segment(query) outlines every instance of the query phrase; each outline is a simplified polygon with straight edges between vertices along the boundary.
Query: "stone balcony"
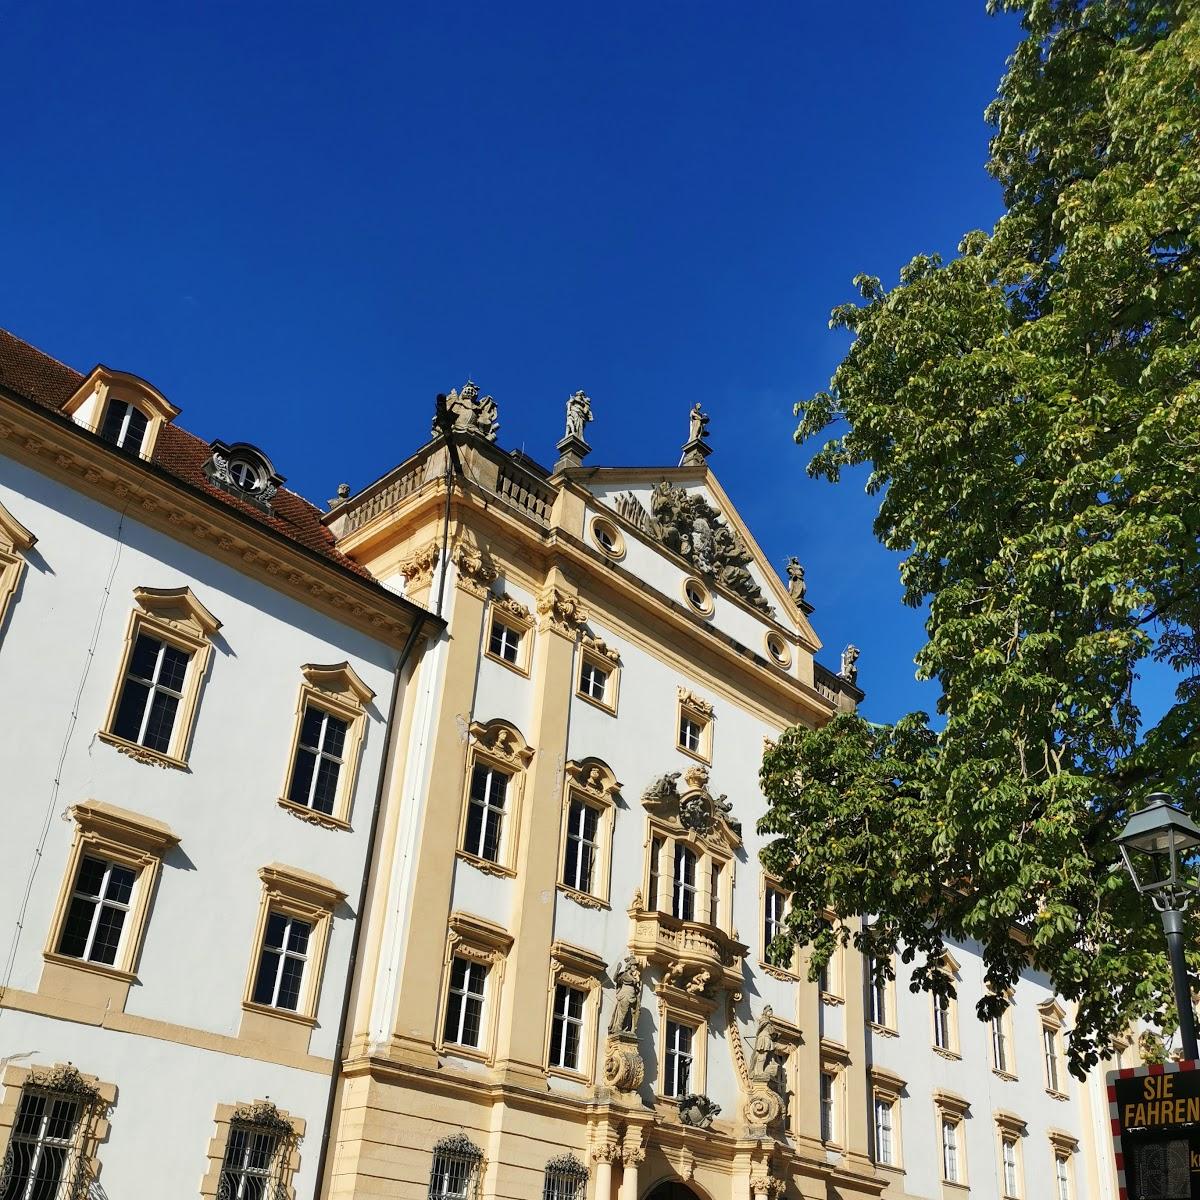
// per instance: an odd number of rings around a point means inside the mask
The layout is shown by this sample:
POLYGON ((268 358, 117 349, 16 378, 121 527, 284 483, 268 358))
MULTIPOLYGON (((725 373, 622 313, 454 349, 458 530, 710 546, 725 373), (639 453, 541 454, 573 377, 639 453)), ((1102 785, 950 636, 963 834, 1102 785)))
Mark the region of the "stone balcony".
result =
POLYGON ((662 970, 664 981, 694 995, 698 995, 718 987, 740 991, 743 983, 742 964, 749 947, 714 926, 702 922, 681 920, 661 911, 635 907, 629 910, 632 925, 630 953, 662 970))

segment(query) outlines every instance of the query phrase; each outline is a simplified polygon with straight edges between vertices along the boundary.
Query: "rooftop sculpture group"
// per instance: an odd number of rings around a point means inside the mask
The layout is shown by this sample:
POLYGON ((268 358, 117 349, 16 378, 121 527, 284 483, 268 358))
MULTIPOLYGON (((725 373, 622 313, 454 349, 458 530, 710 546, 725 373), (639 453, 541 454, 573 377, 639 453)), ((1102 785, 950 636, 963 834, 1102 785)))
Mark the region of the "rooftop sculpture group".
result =
MULTIPOLYGON (((451 432, 473 433, 494 443, 499 427, 498 410, 495 400, 490 395, 481 397, 477 385, 468 379, 461 391, 451 390, 445 397, 445 423, 451 432)), ((434 420, 432 432, 435 437, 443 434, 440 403, 439 411, 434 420)))

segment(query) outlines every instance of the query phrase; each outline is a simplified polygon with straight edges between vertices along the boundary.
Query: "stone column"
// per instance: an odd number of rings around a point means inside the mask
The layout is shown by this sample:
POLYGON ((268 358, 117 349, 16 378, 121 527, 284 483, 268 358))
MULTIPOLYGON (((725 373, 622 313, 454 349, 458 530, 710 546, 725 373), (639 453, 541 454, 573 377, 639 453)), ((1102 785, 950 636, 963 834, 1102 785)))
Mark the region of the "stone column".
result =
POLYGON ((645 1160, 645 1150, 639 1146, 625 1146, 622 1151, 623 1170, 619 1200, 638 1200, 639 1185, 638 1180, 638 1172, 639 1164, 645 1160))
POLYGON ((614 1160, 619 1157, 619 1149, 616 1144, 611 1142, 603 1145, 594 1150, 592 1156, 596 1165, 594 1191, 593 1200, 612 1200, 612 1170, 614 1160))

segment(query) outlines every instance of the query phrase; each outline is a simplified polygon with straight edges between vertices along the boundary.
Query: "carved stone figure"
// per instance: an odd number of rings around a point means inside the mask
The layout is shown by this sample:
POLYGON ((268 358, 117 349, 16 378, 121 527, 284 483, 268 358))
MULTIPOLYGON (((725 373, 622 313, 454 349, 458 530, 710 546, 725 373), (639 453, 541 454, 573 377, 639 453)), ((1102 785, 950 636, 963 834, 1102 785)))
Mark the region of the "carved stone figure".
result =
POLYGON ((690 1093, 681 1097, 679 1101, 680 1122, 691 1127, 706 1129, 711 1127, 714 1119, 721 1111, 721 1107, 702 1094, 690 1093))
POLYGON ((838 675, 853 685, 856 685, 858 673, 857 662, 860 656, 860 650, 850 643, 841 654, 841 665, 838 675))
POLYGON ((807 584, 805 578, 805 568, 795 556, 790 556, 787 562, 786 571, 789 582, 788 586, 789 594, 798 607, 804 602, 807 589, 807 584))
MULTIPOLYGON (((497 404, 490 395, 480 398, 479 389, 472 381, 468 381, 459 392, 452 389, 445 398, 446 423, 452 432, 474 433, 490 441, 495 441, 499 427, 497 404)), ((442 435, 443 430, 435 414, 432 432, 434 436, 442 435)))
POLYGON ((633 1032, 636 1028, 642 982, 640 964, 631 956, 625 956, 613 970, 613 978, 617 988, 613 1012, 610 1020, 609 1034, 617 1034, 633 1032))
POLYGON ((694 442, 703 440, 707 437, 710 420, 709 416, 702 411, 701 405, 698 401, 691 410, 689 428, 689 441, 694 442))
POLYGON ((590 399, 583 391, 577 391, 566 401, 566 437, 583 439, 585 426, 593 420, 593 415, 590 399))
POLYGON ((677 794, 677 785, 681 773, 677 771, 657 777, 645 790, 643 794, 643 801, 663 801, 677 794))
POLYGON ((755 1030, 750 1063, 750 1079, 770 1080, 775 1067, 776 1037, 773 1022, 773 1006, 766 1005, 760 1014, 755 1030))

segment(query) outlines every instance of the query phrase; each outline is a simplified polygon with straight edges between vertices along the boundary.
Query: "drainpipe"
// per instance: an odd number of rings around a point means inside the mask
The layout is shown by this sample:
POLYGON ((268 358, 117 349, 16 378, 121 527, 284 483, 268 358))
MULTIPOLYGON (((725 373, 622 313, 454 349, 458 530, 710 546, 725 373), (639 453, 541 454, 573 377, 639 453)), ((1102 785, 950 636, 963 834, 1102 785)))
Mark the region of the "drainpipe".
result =
POLYGON ((328 1159, 338 1084, 341 1078, 344 1046, 349 1019, 358 958, 365 927, 365 911, 371 871, 374 860, 387 774, 392 757, 391 746, 403 673, 428 617, 423 613, 418 615, 402 650, 393 674, 393 683, 384 735, 384 748, 379 770, 359 892, 357 914, 346 974, 346 980, 335 1046, 335 1053, 320 1144, 313 1200, 320 1200, 323 1179, 328 1159))

